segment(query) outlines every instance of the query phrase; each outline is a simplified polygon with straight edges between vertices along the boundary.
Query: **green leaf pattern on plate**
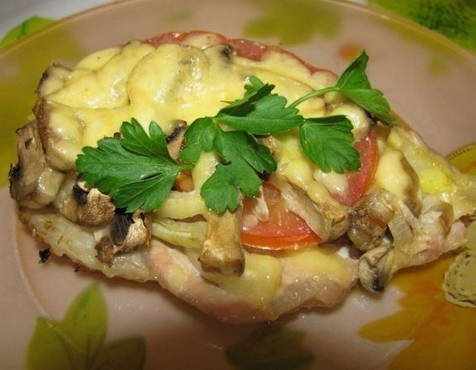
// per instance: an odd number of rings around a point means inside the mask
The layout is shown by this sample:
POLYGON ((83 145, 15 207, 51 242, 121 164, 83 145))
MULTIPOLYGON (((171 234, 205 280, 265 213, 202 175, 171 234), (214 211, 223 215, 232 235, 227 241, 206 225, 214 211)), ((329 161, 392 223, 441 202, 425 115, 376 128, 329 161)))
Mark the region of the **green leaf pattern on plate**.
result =
POLYGON ((105 370, 128 369, 143 369, 145 358, 145 353, 143 341, 136 338, 124 338, 105 345, 103 349, 99 354, 96 361, 97 369, 105 370))
POLYGON ((0 48, 4 47, 20 39, 25 36, 34 32, 50 24, 55 22, 55 20, 47 18, 36 16, 32 16, 13 28, 7 33, 4 36, 0 41, 0 48))
POLYGON ((104 342, 107 330, 107 307, 103 296, 97 284, 92 284, 77 296, 68 309, 62 321, 58 322, 42 317, 37 318, 36 326, 28 348, 27 360, 28 370, 81 370, 85 369, 100 370, 138 370, 143 369, 145 357, 145 346, 142 338, 125 338, 106 344, 104 342))
POLYGON ((311 351, 303 346, 305 337, 305 333, 292 329, 277 325, 260 327, 255 330, 244 340, 234 344, 227 348, 226 355, 229 361, 239 369, 248 370, 288 370, 307 369, 313 360, 313 355, 311 351))
POLYGON ((297 44, 307 42, 317 33, 329 38, 335 37, 338 33, 341 27, 340 16, 335 10, 324 1, 318 0, 250 0, 260 8, 260 14, 255 18, 249 20, 244 29, 244 35, 252 37, 277 37, 281 44, 297 44))

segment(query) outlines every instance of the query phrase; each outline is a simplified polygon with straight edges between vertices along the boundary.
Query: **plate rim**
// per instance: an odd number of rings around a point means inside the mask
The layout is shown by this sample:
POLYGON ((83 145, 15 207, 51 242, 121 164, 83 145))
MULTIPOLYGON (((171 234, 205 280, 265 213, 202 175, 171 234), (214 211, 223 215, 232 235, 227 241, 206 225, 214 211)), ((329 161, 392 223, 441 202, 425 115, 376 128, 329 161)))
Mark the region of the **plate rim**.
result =
MULTIPOLYGON (((445 46, 470 62, 476 67, 476 55, 456 43, 438 32, 430 29, 402 16, 390 12, 386 10, 346 0, 316 0, 331 4, 335 4, 342 7, 354 9, 359 12, 370 14, 386 21, 394 22, 408 28, 423 34, 427 34, 437 42, 444 44, 445 46)), ((64 26, 69 23, 103 10, 125 4, 138 3, 149 0, 115 0, 110 2, 95 6, 72 14, 56 20, 52 23, 31 34, 25 36, 0 50, 0 60, 27 43, 58 27, 64 26)))

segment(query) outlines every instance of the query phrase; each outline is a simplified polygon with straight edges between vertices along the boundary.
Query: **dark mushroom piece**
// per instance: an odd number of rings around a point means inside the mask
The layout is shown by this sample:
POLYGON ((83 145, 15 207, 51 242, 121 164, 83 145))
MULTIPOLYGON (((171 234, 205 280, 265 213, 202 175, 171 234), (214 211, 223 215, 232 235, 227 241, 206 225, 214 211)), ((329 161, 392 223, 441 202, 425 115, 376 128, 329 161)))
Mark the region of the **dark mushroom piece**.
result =
POLYGON ((391 263, 389 263, 393 254, 392 249, 392 243, 390 239, 386 238, 382 238, 380 241, 380 245, 370 250, 361 256, 358 269, 360 282, 365 289, 372 292, 382 292, 390 279, 393 272, 388 269, 391 268, 391 263))
POLYGON ((464 224, 460 221, 455 221, 452 207, 447 203, 441 201, 430 195, 423 198, 421 214, 417 218, 403 201, 399 201, 395 210, 395 214, 388 224, 389 228, 377 246, 368 250, 360 257, 359 266, 359 276, 361 284, 368 290, 374 292, 382 291, 395 273, 403 268, 425 264, 439 258, 442 254, 460 247, 466 242, 464 224))
POLYGON ((83 225, 92 226, 97 226, 104 225, 110 222, 114 215, 115 207, 109 196, 102 193, 97 188, 89 188, 83 181, 77 181, 72 190, 73 192, 73 196, 77 203, 77 211, 76 209, 77 222, 83 225))
POLYGON ((110 226, 102 231, 101 236, 95 247, 97 254, 97 258, 106 265, 111 266, 116 255, 131 252, 136 249, 143 247, 148 247, 151 237, 151 217, 139 210, 133 213, 127 213, 117 210, 112 219, 110 226), (104 231, 107 233, 103 234, 104 231))
POLYGON ((382 188, 376 191, 368 194, 364 198, 350 214, 350 227, 347 233, 350 239, 359 250, 366 251, 379 246, 387 229, 387 225, 393 217, 395 213, 393 209, 392 202, 395 197, 390 193, 382 188))
POLYGON ((112 242, 115 247, 115 253, 122 252, 129 252, 137 248, 144 246, 148 246, 151 238, 151 219, 150 215, 144 214, 142 211, 138 210, 132 214, 130 213, 116 212, 112 220, 110 233, 112 242))

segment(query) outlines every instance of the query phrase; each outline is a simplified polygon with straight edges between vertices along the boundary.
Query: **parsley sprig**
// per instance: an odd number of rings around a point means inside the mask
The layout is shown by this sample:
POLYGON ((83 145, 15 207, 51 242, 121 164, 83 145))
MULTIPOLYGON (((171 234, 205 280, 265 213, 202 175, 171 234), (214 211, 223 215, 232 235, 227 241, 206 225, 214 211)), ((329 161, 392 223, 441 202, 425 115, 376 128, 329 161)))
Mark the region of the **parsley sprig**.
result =
POLYGON ((135 119, 123 123, 120 130, 123 138, 106 138, 99 141, 97 148, 85 147, 76 162, 76 168, 86 182, 112 197, 117 207, 133 212, 142 206, 146 212, 160 207, 170 192, 179 173, 194 166, 203 152, 215 152, 221 161, 210 178, 202 186, 201 195, 209 209, 219 214, 228 209, 232 211, 238 207, 241 193, 245 196, 258 196, 264 174, 275 172, 277 165, 268 148, 258 142, 256 135, 272 135, 298 128, 301 146, 305 155, 325 172, 333 171, 339 173, 357 170, 360 166, 359 152, 353 147, 352 123, 344 116, 330 116, 314 118, 305 118, 299 114, 297 106, 308 99, 330 92, 337 91, 363 108, 371 115, 387 126, 394 122, 388 103, 381 92, 371 87, 365 72, 369 56, 364 51, 341 75, 334 86, 312 91, 288 105, 287 99, 273 92, 275 86, 264 82, 252 75, 245 86, 244 96, 240 99, 230 102, 214 116, 198 118, 188 127, 184 137, 185 145, 179 156, 180 162, 173 161, 168 152, 165 135, 155 121, 149 125, 149 136, 135 119))
POLYGON ((358 151, 352 146, 353 138, 351 122, 344 115, 306 119, 299 128, 299 137, 302 149, 307 156, 314 162, 319 164, 320 168, 323 172, 328 172, 333 171, 338 173, 342 173, 346 171, 354 171, 360 168, 360 160, 358 151))
POLYGON ((237 130, 245 131, 251 134, 258 135, 277 134, 298 126, 302 122, 302 118, 298 113, 298 109, 294 107, 286 107, 287 99, 280 95, 271 93, 275 86, 270 84, 265 84, 255 76, 251 76, 248 83, 245 86, 246 93, 243 99, 232 102, 218 113, 215 120, 225 124, 237 130))
POLYGON ((290 107, 295 107, 307 100, 313 97, 325 94, 331 92, 338 92, 362 107, 369 113, 374 116, 386 125, 391 125, 395 120, 390 110, 390 106, 380 90, 372 88, 365 72, 369 58, 364 50, 341 75, 334 86, 312 91, 290 104, 290 107))
POLYGON ((165 135, 157 123, 150 122, 148 136, 137 120, 132 118, 131 122, 124 122, 120 128, 121 138, 105 138, 98 141, 98 148, 84 147, 82 154, 78 155, 76 162, 76 170, 88 184, 96 187, 102 192, 111 196, 117 208, 124 208, 128 212, 132 212, 141 207, 147 212, 151 211, 160 207, 170 192, 177 176, 182 170, 190 168, 190 166, 176 163, 170 156, 167 149, 165 135))
POLYGON ((219 114, 215 117, 201 118, 193 122, 185 135, 185 147, 180 154, 180 159, 186 163, 195 164, 202 151, 215 151, 223 162, 218 164, 214 173, 203 185, 201 189, 201 194, 208 208, 217 213, 221 213, 228 209, 233 210, 238 207, 240 200, 240 191, 243 195, 252 197, 259 195, 259 190, 262 183, 260 176, 266 173, 270 173, 276 170, 276 163, 267 147, 258 143, 254 136, 244 131, 224 131, 217 122, 219 114))

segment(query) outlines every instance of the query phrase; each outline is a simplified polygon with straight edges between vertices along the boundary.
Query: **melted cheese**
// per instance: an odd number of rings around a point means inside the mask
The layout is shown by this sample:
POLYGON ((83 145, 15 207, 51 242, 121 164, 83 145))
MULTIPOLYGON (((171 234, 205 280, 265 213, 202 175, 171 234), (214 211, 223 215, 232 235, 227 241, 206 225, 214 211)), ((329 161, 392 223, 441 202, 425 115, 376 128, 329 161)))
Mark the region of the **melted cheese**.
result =
POLYGON ((343 194, 347 191, 348 187, 348 182, 346 174, 340 174, 333 172, 325 173, 320 170, 316 170, 313 175, 314 179, 319 182, 322 182, 329 191, 334 194, 343 194))
MULTIPOLYGON (((317 202, 324 199, 331 200, 329 193, 336 194, 343 194, 348 188, 347 176, 331 172, 326 174, 321 170, 305 156, 301 148, 296 131, 276 137, 279 143, 278 168, 278 172, 289 181, 307 192, 308 196, 313 200, 317 202)), ((368 132, 370 125, 369 119, 363 109, 353 103, 349 102, 344 103, 341 96, 334 94, 326 99, 331 100, 337 107, 324 115, 345 115, 351 122, 353 126, 353 131, 356 140, 365 136, 368 132)), ((318 116, 317 112, 308 111, 302 110, 301 113, 305 116, 307 115, 318 116)))
POLYGON ((414 185, 411 177, 404 168, 403 162, 403 156, 401 151, 387 148, 383 153, 380 158, 376 172, 375 179, 378 186, 398 196, 402 199, 406 199, 408 193, 413 185, 414 185))
POLYGON ((288 253, 285 257, 282 257, 282 262, 285 266, 289 266, 289 269, 302 278, 313 276, 318 279, 321 278, 331 278, 340 283, 351 281, 353 280, 355 271, 351 268, 351 262, 347 259, 341 256, 336 252, 335 248, 322 246, 315 248, 308 248, 301 251, 293 252, 288 253))
POLYGON ((349 119, 353 126, 353 130, 352 131, 354 135, 356 140, 358 140, 366 135, 368 131, 370 124, 369 119, 365 111, 354 103, 349 102, 342 104, 327 114, 330 115, 344 115, 349 119))
POLYGON ((305 191, 311 200, 317 203, 325 201, 334 202, 329 192, 336 192, 347 187, 347 179, 343 176, 328 176, 324 183, 321 178, 326 176, 320 169, 305 156, 302 150, 296 133, 291 132, 276 137, 279 144, 277 159, 278 164, 277 173, 291 183, 305 191))
MULTIPOLYGON (((121 47, 102 50, 85 58, 68 74, 63 68, 53 69, 42 90, 49 106, 49 126, 55 139, 53 144, 47 151, 47 157, 51 165, 62 170, 72 170, 77 155, 83 146, 95 146, 97 141, 118 131, 121 123, 134 117, 146 127, 152 121, 158 122, 166 133, 170 132, 175 120, 180 119, 190 123, 198 117, 214 115, 229 101, 242 97, 247 77, 254 75, 277 86, 275 91, 292 101, 314 89, 319 89, 333 84, 336 76, 330 72, 322 71, 311 74, 303 64, 287 54, 273 51, 267 52, 259 62, 235 56, 227 56, 213 35, 198 34, 187 41, 188 45, 166 44, 156 47, 136 41, 121 47)), ((345 176, 323 173, 304 156, 295 132, 279 138, 283 150, 280 156, 278 171, 294 184, 307 191, 311 199, 330 198, 328 192, 343 193, 347 186, 345 176)), ((363 110, 351 103, 344 103, 341 98, 332 114, 345 114, 352 121, 356 135, 364 135, 368 128, 368 121, 363 110)), ((196 189, 200 187, 212 173, 217 159, 206 153, 192 172, 196 189)), ((324 99, 317 97, 300 104, 300 114, 318 117, 326 114, 324 99)), ((194 210, 201 208, 194 199, 194 210)))
POLYGON ((111 109, 123 106, 128 103, 128 97, 126 90, 129 75, 138 62, 155 49, 150 45, 134 42, 124 47, 120 52, 109 49, 103 52, 88 57, 81 61, 65 82, 63 88, 48 96, 48 102, 63 104, 75 108, 111 109))
POLYGON ((75 69, 74 74, 79 74, 83 72, 87 72, 89 70, 98 70, 101 68, 115 56, 121 52, 121 47, 113 47, 115 48, 110 48, 98 51, 87 56, 83 59, 77 64, 75 69))
POLYGON ((194 168, 192 170, 192 176, 194 184, 194 188, 199 189, 208 178, 214 173, 216 165, 218 164, 218 158, 214 153, 210 152, 205 152, 207 153, 202 153, 194 168))
POLYGON ((204 277, 208 280, 213 282, 229 292, 243 298, 256 307, 266 308, 275 296, 281 283, 281 265, 280 258, 259 254, 245 253, 245 270, 241 276, 229 276, 217 273, 203 273, 204 277))
MULTIPOLYGON (((198 117, 214 115, 229 101, 243 96, 244 84, 249 76, 256 75, 266 81, 275 84, 277 92, 293 100, 314 89, 324 87, 333 83, 334 75, 328 72, 319 72, 312 74, 294 58, 282 53, 270 52, 258 62, 235 56, 228 56, 223 51, 224 45, 212 45, 216 41, 205 35, 198 35, 187 42, 195 46, 186 45, 166 44, 156 47, 140 42, 132 42, 121 48, 112 48, 97 52, 83 59, 70 73, 62 67, 52 67, 50 75, 42 84, 41 95, 46 99, 50 113, 49 125, 54 135, 54 145, 47 150, 47 158, 52 165, 65 171, 74 168, 74 161, 81 148, 86 145, 95 146, 98 140, 105 136, 110 136, 119 129, 121 123, 134 117, 147 127, 152 120, 158 122, 166 133, 170 133, 174 121, 180 119, 190 123, 198 117)), ((306 115, 321 116, 325 113, 323 98, 315 98, 301 105, 302 113, 306 115)))
POLYGON ((177 219, 183 219, 193 217, 197 215, 201 215, 207 212, 207 208, 198 190, 195 190, 190 192, 182 192, 172 191, 166 199, 160 208, 154 211, 154 217, 158 219, 168 218, 177 219))
POLYGON ((388 144, 394 148, 401 151, 410 165, 414 169, 419 181, 419 186, 422 192, 433 194, 442 201, 452 205, 454 214, 454 219, 458 219, 464 215, 469 215, 473 213, 476 202, 476 182, 473 176, 460 173, 448 164, 444 158, 434 152, 424 144, 417 134, 403 127, 395 126, 392 129, 388 138, 388 144))

